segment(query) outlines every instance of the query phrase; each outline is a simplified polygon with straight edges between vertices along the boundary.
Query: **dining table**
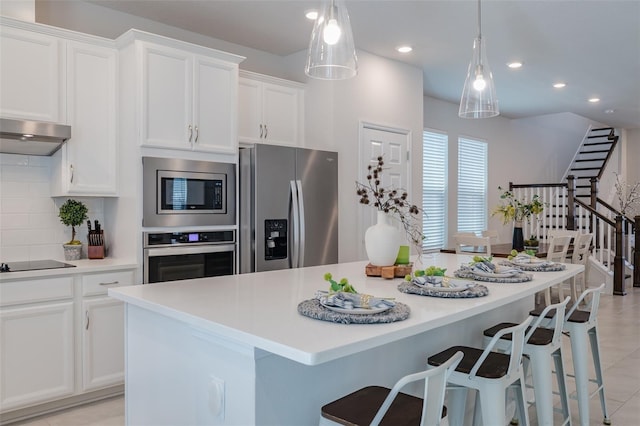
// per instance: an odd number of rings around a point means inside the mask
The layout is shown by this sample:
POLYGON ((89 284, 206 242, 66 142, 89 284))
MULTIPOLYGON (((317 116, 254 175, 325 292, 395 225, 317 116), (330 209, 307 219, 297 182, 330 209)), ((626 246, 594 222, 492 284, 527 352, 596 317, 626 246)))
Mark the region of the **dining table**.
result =
MULTIPOLYGON (((508 257, 513 249, 512 243, 498 243, 496 244, 491 244, 491 255, 495 257, 499 257, 504 258, 508 257)), ((540 242, 537 248, 535 251, 535 255, 540 258, 546 258, 549 247, 549 243, 540 242)), ((454 248, 444 248, 440 250, 441 253, 445 253, 456 254, 456 249, 454 248)), ((472 253, 472 247, 463 247, 462 252, 472 253)), ((570 255, 572 251, 571 245, 569 248, 568 255, 570 255)))
MULTIPOLYGON (((426 369, 427 357, 455 345, 482 346, 482 331, 502 321, 521 322, 534 307, 535 294, 572 277, 584 270, 583 264, 569 264, 553 272, 532 272, 527 282, 484 282, 473 284, 481 291, 468 293, 468 298, 444 291, 420 294, 403 278, 388 279, 366 275, 367 260, 327 265, 113 288, 109 288, 109 295, 125 302, 125 416, 127 425, 211 424, 294 425, 318 424, 321 406, 368 384, 392 387, 400 377, 426 369), (328 273, 337 281, 344 279, 361 294, 392 300, 396 307, 378 314, 350 315, 323 308, 317 297, 319 291, 329 290, 328 273)), ((413 272, 437 265, 452 276, 473 258, 467 255, 433 253, 411 258, 413 272)), ((406 389, 410 393, 419 395, 419 389, 406 389)))

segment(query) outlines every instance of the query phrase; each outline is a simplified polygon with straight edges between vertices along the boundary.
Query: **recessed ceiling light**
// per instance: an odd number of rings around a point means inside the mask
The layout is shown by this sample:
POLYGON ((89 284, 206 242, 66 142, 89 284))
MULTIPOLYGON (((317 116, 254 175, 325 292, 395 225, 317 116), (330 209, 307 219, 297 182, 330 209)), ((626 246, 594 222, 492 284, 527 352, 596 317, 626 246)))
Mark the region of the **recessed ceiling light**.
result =
POLYGON ((305 12, 305 17, 310 20, 316 20, 318 16, 318 11, 316 10, 309 10, 305 12))
POLYGON ((615 112, 615 109, 607 109, 603 111, 607 114, 611 114, 615 112))
POLYGON ((566 87, 566 83, 560 82, 553 84, 553 87, 556 88, 562 88, 566 87))
POLYGON ((518 69, 522 67, 523 65, 523 63, 519 61, 513 61, 515 62, 508 63, 507 66, 512 69, 518 69))
POLYGON ((400 46, 396 48, 397 51, 401 53, 408 53, 412 51, 414 49, 410 46, 406 45, 402 46, 400 46))
POLYGON ((588 102, 592 103, 596 103, 600 101, 600 98, 595 97, 593 98, 588 99, 588 102))

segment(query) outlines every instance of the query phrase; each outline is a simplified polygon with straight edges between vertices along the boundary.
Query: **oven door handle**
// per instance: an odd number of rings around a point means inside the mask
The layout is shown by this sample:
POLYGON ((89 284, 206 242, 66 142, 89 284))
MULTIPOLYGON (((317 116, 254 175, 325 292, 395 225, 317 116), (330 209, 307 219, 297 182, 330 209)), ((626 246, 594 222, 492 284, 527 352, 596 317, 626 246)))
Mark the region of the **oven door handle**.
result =
POLYGON ((214 253, 235 251, 235 244, 220 244, 216 245, 202 245, 191 247, 170 247, 152 248, 144 249, 149 257, 154 257, 176 255, 198 254, 207 253, 214 253))

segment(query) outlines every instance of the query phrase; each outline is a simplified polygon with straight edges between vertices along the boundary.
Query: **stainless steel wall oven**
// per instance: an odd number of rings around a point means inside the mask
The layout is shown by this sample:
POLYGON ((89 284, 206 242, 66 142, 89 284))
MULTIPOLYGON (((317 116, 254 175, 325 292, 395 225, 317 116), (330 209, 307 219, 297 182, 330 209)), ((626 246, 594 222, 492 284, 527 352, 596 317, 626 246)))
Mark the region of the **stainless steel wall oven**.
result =
POLYGON ((143 272, 143 280, 145 284, 179 280, 210 277, 236 274, 236 239, 234 230, 224 230, 226 231, 160 232, 143 232, 143 255, 144 259, 143 272))
POLYGON ((157 227, 235 225, 236 185, 236 175, 235 164, 168 158, 143 157, 143 227, 157 227))

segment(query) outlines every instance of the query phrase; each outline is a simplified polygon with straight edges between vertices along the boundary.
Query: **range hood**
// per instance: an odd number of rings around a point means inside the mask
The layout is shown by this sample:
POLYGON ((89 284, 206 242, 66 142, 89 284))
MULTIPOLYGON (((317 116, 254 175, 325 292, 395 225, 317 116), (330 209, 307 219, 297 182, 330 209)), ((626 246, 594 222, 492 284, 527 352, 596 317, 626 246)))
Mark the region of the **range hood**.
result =
POLYGON ((0 118, 0 153, 19 154, 45 156, 49 156, 56 152, 66 140, 71 137, 71 127, 54 123, 0 118))

